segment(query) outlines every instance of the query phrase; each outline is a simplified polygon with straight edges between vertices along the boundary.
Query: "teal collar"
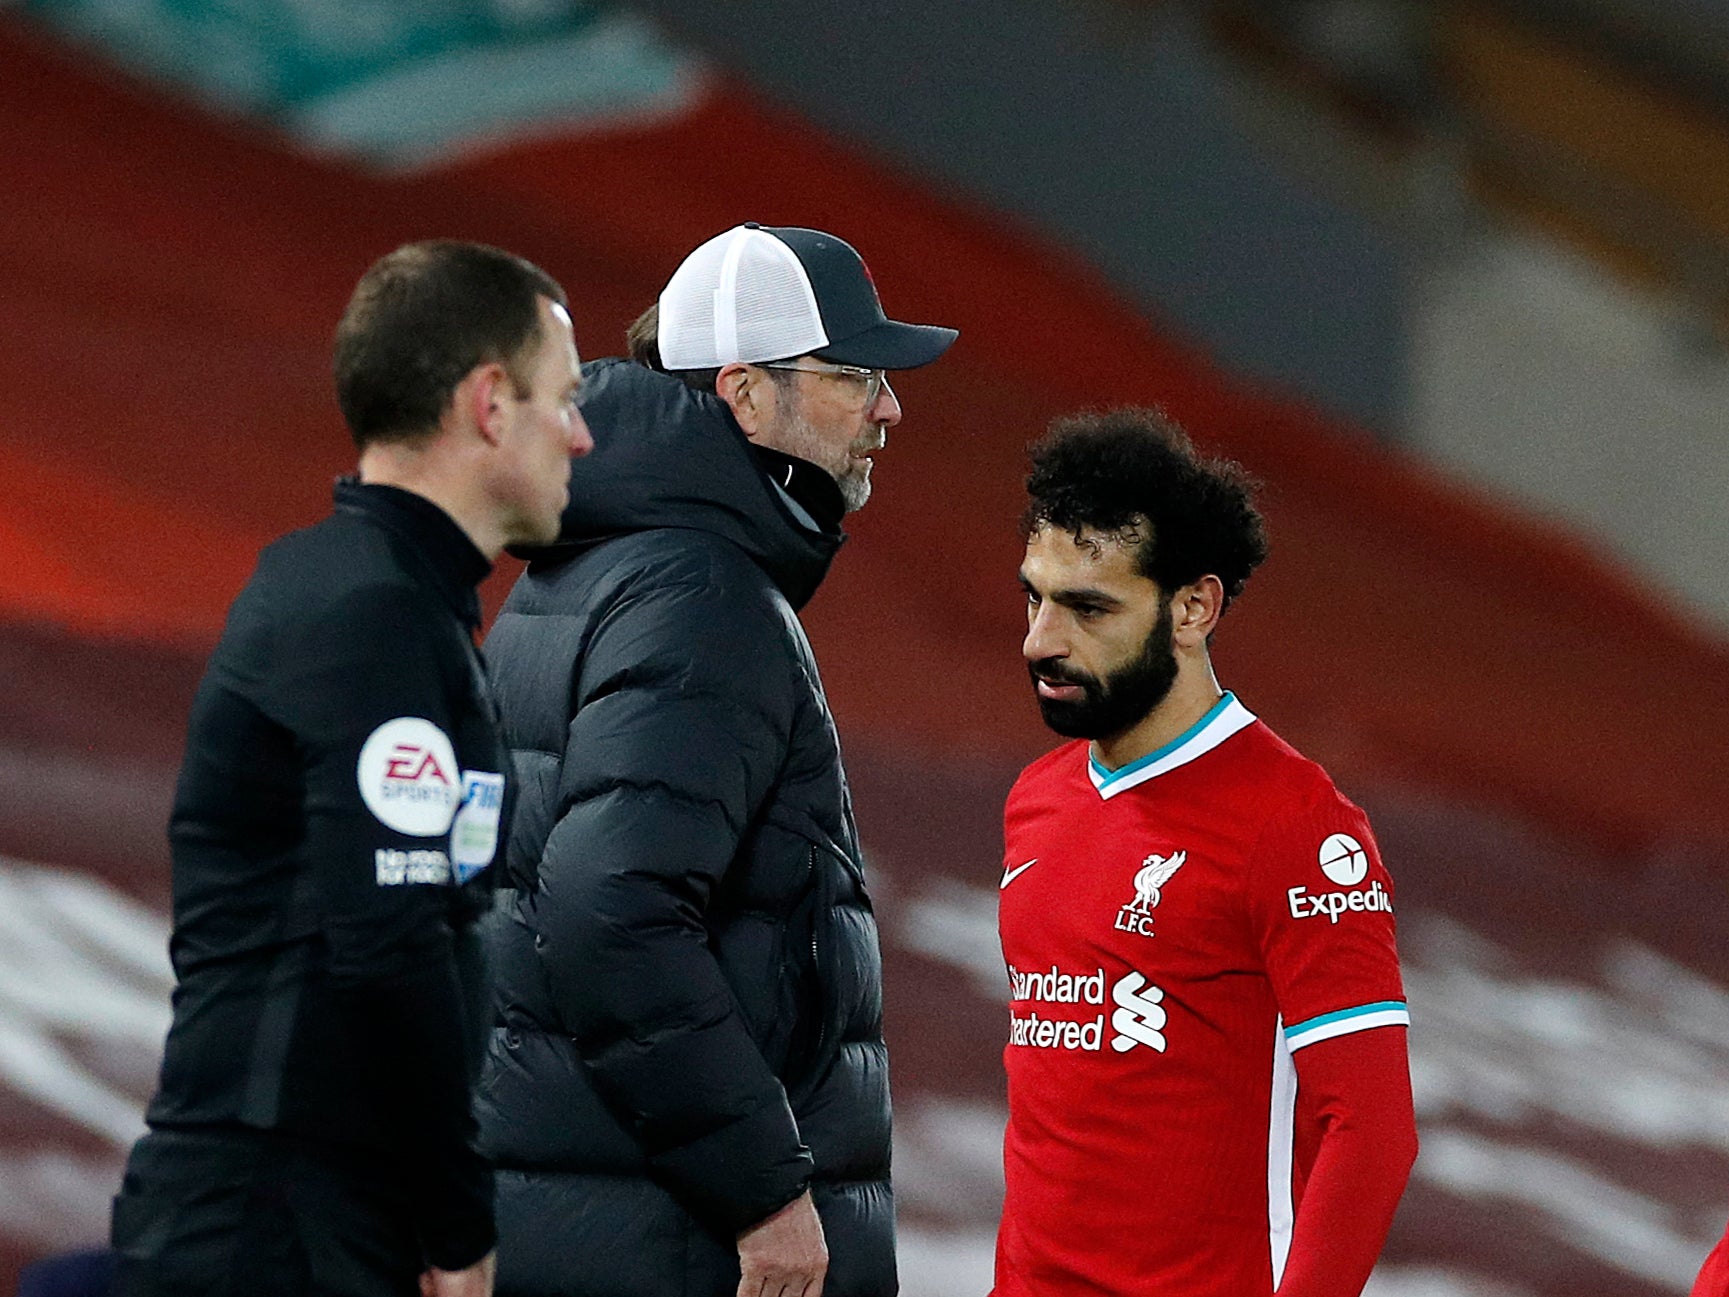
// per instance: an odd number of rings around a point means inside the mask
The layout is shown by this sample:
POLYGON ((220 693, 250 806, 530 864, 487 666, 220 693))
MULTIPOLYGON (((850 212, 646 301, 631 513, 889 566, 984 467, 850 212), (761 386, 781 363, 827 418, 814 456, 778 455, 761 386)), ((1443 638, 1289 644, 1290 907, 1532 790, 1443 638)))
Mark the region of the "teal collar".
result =
POLYGON ((1088 750, 1088 776, 1103 799, 1193 761, 1208 752, 1257 719, 1232 693, 1227 691, 1207 713, 1184 733, 1160 748, 1116 770, 1107 770, 1088 750))

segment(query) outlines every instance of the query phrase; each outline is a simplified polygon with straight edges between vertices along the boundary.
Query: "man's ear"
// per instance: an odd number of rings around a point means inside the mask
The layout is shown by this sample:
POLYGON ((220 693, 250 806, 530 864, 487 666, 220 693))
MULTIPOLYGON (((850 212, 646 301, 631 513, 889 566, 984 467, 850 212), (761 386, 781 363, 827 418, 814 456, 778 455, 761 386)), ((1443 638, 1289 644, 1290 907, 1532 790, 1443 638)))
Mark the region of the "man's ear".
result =
POLYGON ((1180 647, 1203 646, 1216 627, 1223 611, 1225 602, 1222 584, 1215 575, 1207 575, 1179 589, 1172 598, 1171 607, 1174 641, 1180 647))
POLYGON ((514 385, 503 365, 497 362, 486 362, 473 368, 459 384, 453 396, 452 407, 466 422, 472 422, 487 443, 494 446, 501 444, 506 428, 506 403, 514 394, 514 385))
POLYGON ((766 426, 773 409, 772 383, 767 380, 764 372, 744 363, 734 362, 723 367, 716 376, 716 393, 728 407, 747 437, 754 440, 766 426))

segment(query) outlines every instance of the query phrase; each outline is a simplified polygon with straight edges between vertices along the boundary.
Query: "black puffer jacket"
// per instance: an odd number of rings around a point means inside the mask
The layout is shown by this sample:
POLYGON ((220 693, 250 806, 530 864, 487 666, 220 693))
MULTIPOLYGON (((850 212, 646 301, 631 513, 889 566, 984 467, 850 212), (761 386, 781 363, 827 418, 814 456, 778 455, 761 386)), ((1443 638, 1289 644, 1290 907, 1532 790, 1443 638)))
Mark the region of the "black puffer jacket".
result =
POLYGON ((575 465, 562 545, 537 556, 510 596, 486 647, 521 788, 505 879, 517 892, 488 928, 500 1008, 478 1102, 484 1149, 499 1166, 500 1293, 596 1297, 732 1297, 739 1280, 735 1236, 811 1187, 831 1251, 826 1297, 888 1297, 897 1290, 889 1171, 890 1107, 881 1019, 879 951, 836 734, 796 610, 815 591, 840 543, 838 491, 828 527, 802 521, 720 401, 630 362, 588 365, 583 405, 597 449, 575 465))

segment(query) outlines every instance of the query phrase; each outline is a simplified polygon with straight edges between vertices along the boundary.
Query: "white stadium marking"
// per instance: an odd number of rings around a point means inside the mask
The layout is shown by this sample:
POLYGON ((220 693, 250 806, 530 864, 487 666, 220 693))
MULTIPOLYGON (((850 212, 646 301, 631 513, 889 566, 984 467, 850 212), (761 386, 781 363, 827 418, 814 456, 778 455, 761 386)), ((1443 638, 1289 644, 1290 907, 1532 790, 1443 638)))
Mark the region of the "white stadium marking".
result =
POLYGON ((167 954, 168 924, 164 917, 88 876, 0 858, 0 1088, 109 1143, 111 1158, 70 1156, 57 1150, 0 1152, 0 1232, 40 1248, 94 1243, 105 1237, 109 1199, 117 1184, 122 1153, 143 1130, 142 1110, 152 1085, 170 1015, 171 972, 167 954))

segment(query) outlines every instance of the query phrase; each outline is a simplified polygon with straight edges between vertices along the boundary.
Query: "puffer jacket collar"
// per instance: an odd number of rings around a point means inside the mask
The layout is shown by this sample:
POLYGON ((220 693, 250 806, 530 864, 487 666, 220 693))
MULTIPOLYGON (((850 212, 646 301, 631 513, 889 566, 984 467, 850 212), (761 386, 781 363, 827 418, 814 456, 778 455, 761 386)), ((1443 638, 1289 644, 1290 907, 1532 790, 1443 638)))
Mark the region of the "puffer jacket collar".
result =
POLYGON ((580 404, 595 441, 594 451, 571 464, 570 501, 564 513, 560 540, 551 546, 518 552, 534 565, 561 562, 594 545, 623 534, 657 528, 689 528, 717 534, 741 548, 765 572, 796 610, 814 594, 845 537, 838 527, 809 526, 796 515, 723 402, 713 394, 695 391, 674 377, 625 360, 609 359, 586 363, 580 404))

